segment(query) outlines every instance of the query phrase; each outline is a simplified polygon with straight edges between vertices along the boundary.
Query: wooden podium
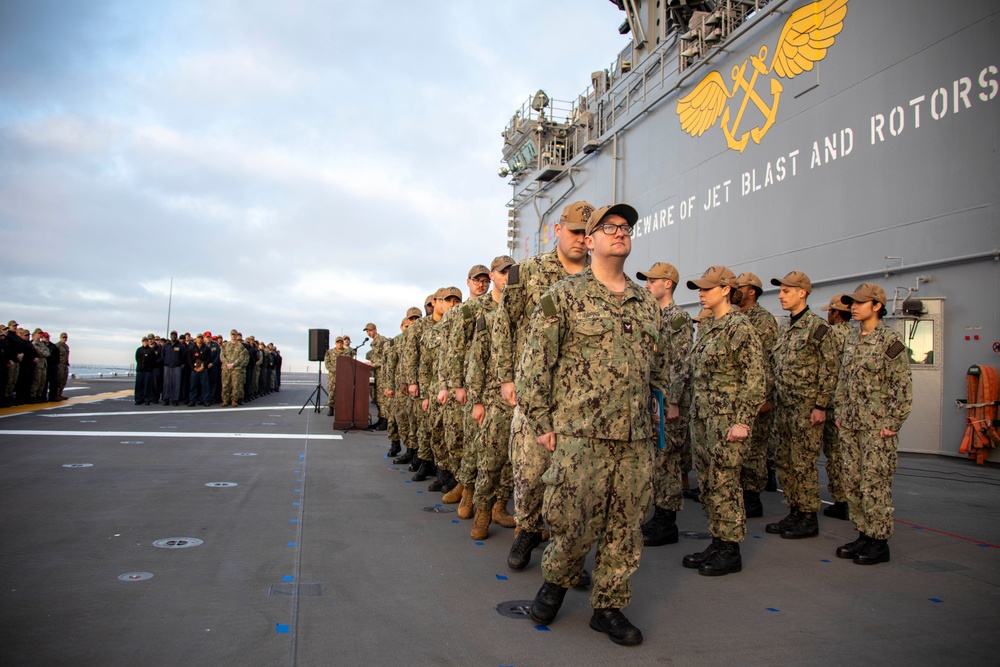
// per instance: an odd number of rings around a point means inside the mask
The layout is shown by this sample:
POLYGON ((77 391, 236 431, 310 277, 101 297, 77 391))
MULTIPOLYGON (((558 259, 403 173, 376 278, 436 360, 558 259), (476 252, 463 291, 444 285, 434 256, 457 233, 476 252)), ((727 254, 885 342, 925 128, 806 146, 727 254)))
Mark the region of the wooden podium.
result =
POLYGON ((351 428, 364 429, 369 428, 369 389, 370 367, 345 355, 337 357, 336 370, 334 416, 333 429, 338 430, 351 428))

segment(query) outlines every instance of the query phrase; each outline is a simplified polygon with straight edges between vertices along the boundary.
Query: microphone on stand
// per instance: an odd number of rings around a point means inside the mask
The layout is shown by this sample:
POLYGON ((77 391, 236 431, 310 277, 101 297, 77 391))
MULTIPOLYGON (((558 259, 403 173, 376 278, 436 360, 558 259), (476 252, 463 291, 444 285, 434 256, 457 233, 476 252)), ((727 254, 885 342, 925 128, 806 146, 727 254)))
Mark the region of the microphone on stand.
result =
POLYGON ((352 348, 355 352, 362 347, 370 340, 367 336, 358 346, 352 348))

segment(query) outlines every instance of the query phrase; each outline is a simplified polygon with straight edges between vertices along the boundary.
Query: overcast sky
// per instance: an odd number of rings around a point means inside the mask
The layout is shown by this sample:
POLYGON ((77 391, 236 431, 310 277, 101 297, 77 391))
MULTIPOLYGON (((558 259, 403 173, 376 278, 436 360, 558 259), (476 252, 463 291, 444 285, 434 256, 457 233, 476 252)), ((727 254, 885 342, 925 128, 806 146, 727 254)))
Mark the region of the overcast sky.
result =
POLYGON ((169 288, 174 280, 170 327, 182 331, 238 329, 282 348, 287 369, 305 370, 308 328, 327 328, 361 342, 367 320, 393 336, 406 309, 443 284, 465 287, 467 270, 506 252, 506 203, 512 192, 499 176, 503 129, 515 110, 540 87, 557 100, 572 100, 588 86, 591 72, 608 66, 628 40, 616 32, 625 15, 607 0, 325 0, 214 0, 150 3, 131 0, 0 0, 0 319, 70 335, 71 362, 128 365, 144 332, 166 332, 169 288))

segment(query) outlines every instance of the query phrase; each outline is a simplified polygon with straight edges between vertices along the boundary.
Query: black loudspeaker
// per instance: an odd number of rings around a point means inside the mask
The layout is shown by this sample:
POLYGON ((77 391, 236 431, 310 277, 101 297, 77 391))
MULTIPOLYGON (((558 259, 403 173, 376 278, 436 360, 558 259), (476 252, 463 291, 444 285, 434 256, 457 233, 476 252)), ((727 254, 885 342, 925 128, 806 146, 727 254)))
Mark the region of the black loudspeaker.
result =
POLYGON ((322 361, 329 348, 329 329, 309 329, 309 361, 322 361))

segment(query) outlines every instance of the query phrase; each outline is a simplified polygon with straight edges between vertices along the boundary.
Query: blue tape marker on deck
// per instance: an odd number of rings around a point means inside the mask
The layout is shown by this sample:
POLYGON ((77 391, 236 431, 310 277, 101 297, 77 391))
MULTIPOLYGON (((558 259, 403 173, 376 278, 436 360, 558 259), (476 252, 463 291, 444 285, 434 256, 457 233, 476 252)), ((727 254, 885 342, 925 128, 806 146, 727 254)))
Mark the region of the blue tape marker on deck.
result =
POLYGON ((753 539, 762 539, 762 536, 756 535, 752 535, 753 539))
POLYGON ((422 494, 425 492, 421 490, 416 492, 418 493, 416 494, 422 494))
POLYGON ((434 505, 436 506, 434 507, 442 507, 443 505, 439 503, 434 505))
POLYGON ((301 454, 297 457, 300 459, 304 459, 305 458, 305 454, 301 454))
POLYGON ((293 582, 294 580, 294 576, 289 575, 285 575, 281 578, 283 582, 293 582))
POLYGON ((293 519, 295 518, 291 519, 290 518, 290 523, 298 523, 298 519, 293 519))
POLYGON ((296 489, 292 491, 295 493, 301 493, 301 489, 296 489))
POLYGON ((300 470, 294 470, 296 471, 292 471, 297 474, 301 472, 300 470))
POLYGON ((473 543, 477 546, 484 546, 484 542, 480 541, 477 541, 473 543))
POLYGON ((767 608, 767 611, 774 612, 779 612, 779 610, 775 608, 767 608))
POLYGON ((534 626, 534 628, 539 631, 548 632, 552 631, 547 626, 543 625, 538 625, 534 626))
POLYGON ((936 603, 942 603, 943 601, 943 600, 936 598, 929 598, 929 601, 936 603))
POLYGON ((290 633, 290 626, 287 624, 276 624, 276 632, 279 633, 286 633, 284 634, 290 633))
POLYGON ((303 479, 299 478, 301 479, 296 479, 297 482, 303 482, 303 479))
POLYGON ((300 506, 300 502, 296 501, 293 501, 292 504, 292 506, 296 506, 294 507, 300 506))
POLYGON ((405 483, 412 483, 412 480, 406 480, 405 483))
POLYGON ((289 547, 294 547, 296 546, 296 542, 288 542, 287 545, 289 547))
POLYGON ((457 524, 461 522, 457 519, 451 519, 452 523, 457 524))
POLYGON ((402 471, 402 470, 398 472, 401 474, 405 474, 406 472, 407 471, 402 471))
POLYGON ((504 581, 508 580, 508 576, 498 574, 494 576, 496 576, 497 580, 504 581))
POLYGON ((832 562, 828 559, 821 559, 820 563, 821 562, 825 563, 829 563, 832 562))

